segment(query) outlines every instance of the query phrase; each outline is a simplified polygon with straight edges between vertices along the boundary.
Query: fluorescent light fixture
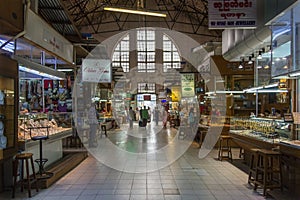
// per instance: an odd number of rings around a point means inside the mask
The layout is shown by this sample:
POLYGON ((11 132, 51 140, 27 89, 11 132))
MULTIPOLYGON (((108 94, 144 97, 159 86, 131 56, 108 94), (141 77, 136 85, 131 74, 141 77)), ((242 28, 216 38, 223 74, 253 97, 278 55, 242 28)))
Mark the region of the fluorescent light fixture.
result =
POLYGON ((153 12, 146 11, 140 10, 134 10, 122 8, 106 7, 104 7, 104 10, 109 11, 119 12, 126 13, 134 14, 143 15, 151 16, 162 17, 166 17, 166 14, 153 12))
POLYGON ((267 88, 278 87, 278 83, 279 82, 275 83, 264 86, 264 88, 267 88))
MULTIPOLYGON (((5 47, 4 45, 3 50, 13 53, 14 51, 14 42, 9 42, 5 47)), ((0 39, 0 46, 6 42, 6 40, 0 39)))
POLYGON ((293 77, 300 76, 300 72, 295 72, 288 75, 291 77, 293 77))
POLYGON ((244 93, 244 91, 215 91, 216 94, 240 94, 244 93))
POLYGON ((42 72, 32 69, 25 67, 21 65, 19 65, 19 70, 25 72, 37 75, 43 77, 55 80, 62 80, 63 78, 52 75, 42 72))
POLYGON ((65 69, 57 69, 57 71, 65 72, 69 72, 73 71, 73 69, 67 68, 65 69))
POLYGON ((17 61, 18 61, 19 66, 19 70, 35 74, 36 75, 53 79, 61 79, 59 80, 65 79, 65 74, 62 72, 57 71, 49 67, 36 63, 24 58, 17 56, 14 55, 11 57, 17 61))
POLYGON ((280 89, 274 89, 276 90, 272 89, 265 89, 261 90, 258 90, 258 93, 285 93, 289 91, 285 89, 284 90, 280 89))

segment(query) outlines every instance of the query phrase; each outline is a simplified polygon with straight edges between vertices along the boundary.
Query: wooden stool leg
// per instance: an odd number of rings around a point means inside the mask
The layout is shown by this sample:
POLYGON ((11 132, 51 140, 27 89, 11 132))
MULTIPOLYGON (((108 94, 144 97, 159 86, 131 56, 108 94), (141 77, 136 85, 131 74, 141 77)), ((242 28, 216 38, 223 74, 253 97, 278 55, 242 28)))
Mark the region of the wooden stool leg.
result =
MULTIPOLYGON (((264 173, 263 186, 263 195, 266 196, 267 183, 268 179, 267 180, 268 176, 268 171, 269 161, 267 157, 262 158, 264 159, 264 167, 263 165, 264 169, 264 173)), ((271 159, 270 160, 271 162, 271 159)))
POLYGON ((24 179, 24 161, 22 160, 18 161, 20 160, 17 161, 20 162, 21 166, 20 174, 21 188, 21 192, 25 191, 24 190, 24 183, 23 185, 24 179))
POLYGON ((16 160, 13 160, 13 183, 12 194, 12 198, 15 198, 15 192, 17 183, 18 169, 18 162, 20 161, 16 160))
POLYGON ((28 191, 28 196, 31 197, 31 183, 29 171, 29 166, 28 159, 26 159, 25 163, 26 161, 26 171, 27 177, 28 191))
POLYGON ((31 159, 31 164, 33 175, 34 181, 35 179, 36 192, 38 192, 39 191, 38 182, 34 167, 33 157, 31 157, 30 161, 31 159))
POLYGON ((222 139, 219 139, 219 145, 218 158, 221 162, 222 160, 222 139))

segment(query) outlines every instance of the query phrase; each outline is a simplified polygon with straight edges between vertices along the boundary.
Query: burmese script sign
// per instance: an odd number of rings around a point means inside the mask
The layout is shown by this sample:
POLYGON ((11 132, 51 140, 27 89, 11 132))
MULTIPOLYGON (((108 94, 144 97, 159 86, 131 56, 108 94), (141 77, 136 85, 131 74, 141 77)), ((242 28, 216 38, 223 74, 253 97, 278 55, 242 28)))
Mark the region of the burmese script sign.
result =
POLYGON ((111 81, 111 73, 110 60, 102 59, 84 59, 82 65, 82 81, 85 82, 104 83, 110 83, 111 81))
POLYGON ((255 28, 257 25, 257 21, 256 12, 257 8, 256 4, 256 0, 209 0, 208 3, 209 25, 209 29, 214 29, 237 28, 255 28))

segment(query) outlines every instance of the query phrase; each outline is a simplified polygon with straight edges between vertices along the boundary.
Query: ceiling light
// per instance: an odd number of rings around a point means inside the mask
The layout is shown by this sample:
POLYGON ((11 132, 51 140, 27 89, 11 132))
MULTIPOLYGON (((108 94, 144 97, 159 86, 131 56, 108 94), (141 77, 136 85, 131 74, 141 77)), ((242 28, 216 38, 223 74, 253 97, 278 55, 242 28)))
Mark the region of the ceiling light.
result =
POLYGON ((258 64, 257 69, 261 69, 262 67, 263 66, 259 65, 258 64))
POLYGON ((104 10, 109 11, 119 12, 133 14, 145 15, 149 16, 162 17, 166 17, 166 14, 153 12, 146 11, 140 10, 134 10, 122 8, 106 7, 104 7, 104 10))
POLYGON ((269 65, 265 65, 264 68, 265 69, 269 69, 269 65))
POLYGON ((286 65, 282 68, 284 69, 288 69, 288 66, 286 65))
POLYGON ((257 59, 262 59, 262 52, 260 50, 259 53, 257 57, 257 59))
POLYGON ((249 59, 248 64, 252 64, 253 63, 252 58, 252 56, 250 56, 249 59))

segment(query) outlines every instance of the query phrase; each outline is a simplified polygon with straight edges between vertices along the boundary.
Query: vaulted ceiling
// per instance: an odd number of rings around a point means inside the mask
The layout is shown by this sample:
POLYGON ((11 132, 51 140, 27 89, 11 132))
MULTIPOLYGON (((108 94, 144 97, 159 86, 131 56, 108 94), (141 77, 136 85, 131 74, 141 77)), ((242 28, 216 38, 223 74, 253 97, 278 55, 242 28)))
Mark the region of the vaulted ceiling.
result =
POLYGON ((207 0, 38 0, 38 4, 37 11, 50 25, 73 43, 79 44, 89 52, 92 48, 92 44, 97 44, 109 37, 122 31, 140 27, 161 27, 185 33, 201 44, 211 41, 221 41, 221 30, 208 30, 208 17, 207 0), (148 10, 167 14, 167 18, 154 17, 104 11, 104 6, 109 6, 136 9, 139 7, 148 10))

